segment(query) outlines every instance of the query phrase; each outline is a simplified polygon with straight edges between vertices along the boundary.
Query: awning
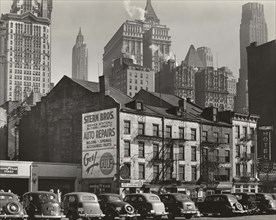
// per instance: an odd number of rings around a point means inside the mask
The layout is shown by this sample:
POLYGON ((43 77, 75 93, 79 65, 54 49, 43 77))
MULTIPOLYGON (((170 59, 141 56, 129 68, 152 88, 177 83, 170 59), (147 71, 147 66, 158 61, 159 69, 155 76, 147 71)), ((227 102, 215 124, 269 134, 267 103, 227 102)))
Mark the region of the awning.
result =
POLYGON ((219 182, 219 183, 216 188, 217 189, 231 189, 233 185, 233 183, 231 182, 219 182))

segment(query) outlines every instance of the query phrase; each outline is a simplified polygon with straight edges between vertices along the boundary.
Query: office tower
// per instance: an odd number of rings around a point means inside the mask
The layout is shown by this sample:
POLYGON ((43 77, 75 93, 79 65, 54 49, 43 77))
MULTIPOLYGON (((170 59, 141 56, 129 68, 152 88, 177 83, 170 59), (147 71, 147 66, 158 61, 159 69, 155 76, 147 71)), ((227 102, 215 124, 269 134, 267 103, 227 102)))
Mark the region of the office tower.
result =
POLYGON ((103 61, 103 72, 105 76, 110 77, 112 71, 112 67, 113 63, 117 58, 124 57, 133 59, 134 63, 138 64, 151 69, 155 72, 158 72, 161 68, 164 61, 168 59, 170 55, 171 45, 171 38, 169 35, 169 28, 166 27, 166 25, 162 25, 153 8, 150 0, 147 0, 145 11, 144 20, 133 20, 124 22, 118 30, 104 48, 103 61))
POLYGON ((227 98, 227 106, 225 110, 229 110, 233 111, 234 109, 234 98, 236 95, 236 88, 237 80, 235 76, 234 76, 232 71, 227 67, 220 67, 222 68, 218 68, 218 72, 222 73, 227 76, 227 93, 228 91, 227 98))
POLYGON ((258 143, 258 157, 267 160, 272 160, 275 164, 276 160, 276 130, 276 86, 275 88, 276 80, 276 75, 275 77, 276 69, 276 39, 267 43, 258 46, 255 42, 250 45, 247 49, 248 63, 248 82, 249 104, 249 114, 256 114, 260 116, 258 123, 259 130, 258 143))
POLYGON ((84 80, 88 80, 88 49, 86 48, 86 44, 84 44, 84 38, 81 32, 81 28, 80 27, 78 35, 76 39, 76 42, 73 48, 72 53, 72 78, 84 80))
POLYGON ((154 74, 153 71, 148 68, 142 66, 137 64, 133 63, 133 60, 129 58, 125 58, 121 57, 122 58, 119 58, 114 61, 113 68, 110 80, 110 85, 114 88, 118 89, 119 90, 123 93, 131 97, 135 96, 135 94, 139 92, 140 88, 150 92, 155 92, 154 74))
POLYGON ((255 42, 259 45, 267 42, 267 25, 265 19, 264 12, 264 8, 262 4, 256 3, 248 3, 242 6, 242 17, 240 27, 240 69, 239 78, 237 86, 237 95, 235 99, 235 111, 240 112, 248 112, 248 81, 247 58, 246 47, 250 45, 250 43, 255 42))
POLYGON ((195 75, 195 103, 203 107, 214 107, 218 108, 219 111, 223 111, 227 109, 227 74, 214 69, 213 67, 207 67, 207 68, 197 72, 195 75))
POLYGON ((213 55, 211 49, 207 47, 200 47, 197 49, 197 53, 201 60, 205 68, 208 67, 213 67, 213 55))
POLYGON ((14 0, 9 13, 2 15, 0 25, 0 55, 1 59, 0 68, 1 80, 4 79, 3 84, 0 88, 0 104, 8 100, 15 101, 22 101, 33 92, 45 95, 50 91, 51 71, 51 24, 52 0, 31 0, 27 1, 19 0, 20 1, 14 0))

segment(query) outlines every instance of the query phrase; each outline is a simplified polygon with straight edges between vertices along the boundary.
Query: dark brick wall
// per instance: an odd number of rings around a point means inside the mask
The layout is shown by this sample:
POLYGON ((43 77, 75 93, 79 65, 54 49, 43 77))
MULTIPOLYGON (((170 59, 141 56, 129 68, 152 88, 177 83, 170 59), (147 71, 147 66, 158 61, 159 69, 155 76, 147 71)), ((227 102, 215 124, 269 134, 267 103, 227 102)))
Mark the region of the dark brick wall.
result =
POLYGON ((117 103, 109 96, 105 96, 99 92, 91 92, 73 81, 69 77, 64 77, 48 95, 48 96, 42 99, 40 103, 35 106, 20 122, 19 128, 20 130, 20 160, 25 160, 51 162, 74 163, 81 163, 82 135, 82 113, 116 107, 117 103))

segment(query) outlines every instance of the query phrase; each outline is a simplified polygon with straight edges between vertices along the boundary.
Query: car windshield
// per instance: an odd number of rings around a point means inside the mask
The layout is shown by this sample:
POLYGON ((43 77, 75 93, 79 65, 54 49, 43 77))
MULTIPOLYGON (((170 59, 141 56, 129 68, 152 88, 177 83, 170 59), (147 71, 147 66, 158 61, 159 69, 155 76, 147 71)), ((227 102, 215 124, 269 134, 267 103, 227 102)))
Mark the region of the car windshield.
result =
POLYGON ((154 195, 150 196, 149 195, 149 200, 152 201, 158 201, 159 199, 159 197, 157 196, 152 196, 154 195))
POLYGON ((109 198, 109 200, 114 201, 121 201, 122 200, 120 196, 118 195, 119 196, 115 195, 110 195, 109 198))
POLYGON ((182 194, 178 194, 177 196, 176 194, 176 199, 179 201, 191 201, 189 197, 186 195, 182 194))
POLYGON ((41 200, 55 200, 55 196, 52 194, 42 193, 44 194, 39 194, 38 198, 41 200))
POLYGON ((91 195, 88 196, 87 194, 86 196, 82 196, 82 201, 92 201, 90 200, 95 201, 96 200, 94 196, 89 196, 91 195))

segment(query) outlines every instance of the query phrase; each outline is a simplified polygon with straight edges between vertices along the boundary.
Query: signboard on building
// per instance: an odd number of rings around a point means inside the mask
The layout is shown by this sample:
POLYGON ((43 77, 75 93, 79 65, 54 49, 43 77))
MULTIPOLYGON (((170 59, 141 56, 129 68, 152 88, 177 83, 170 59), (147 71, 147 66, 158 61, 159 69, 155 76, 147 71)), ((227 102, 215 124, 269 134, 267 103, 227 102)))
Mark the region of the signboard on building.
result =
POLYGON ((0 174, 18 174, 18 166, 0 166, 0 174))
POLYGON ((143 186, 143 181, 141 180, 130 180, 130 182, 128 183, 121 183, 121 187, 125 188, 134 187, 138 187, 136 188, 141 187, 143 186))
POLYGON ((115 108, 94 112, 86 113, 82 115, 82 178, 104 178, 113 177, 116 172, 117 151, 116 147, 117 141, 117 117, 116 108, 115 108))
POLYGON ((262 159, 267 160, 271 160, 271 136, 272 126, 261 126, 260 128, 259 126, 261 149, 261 155, 262 159))

